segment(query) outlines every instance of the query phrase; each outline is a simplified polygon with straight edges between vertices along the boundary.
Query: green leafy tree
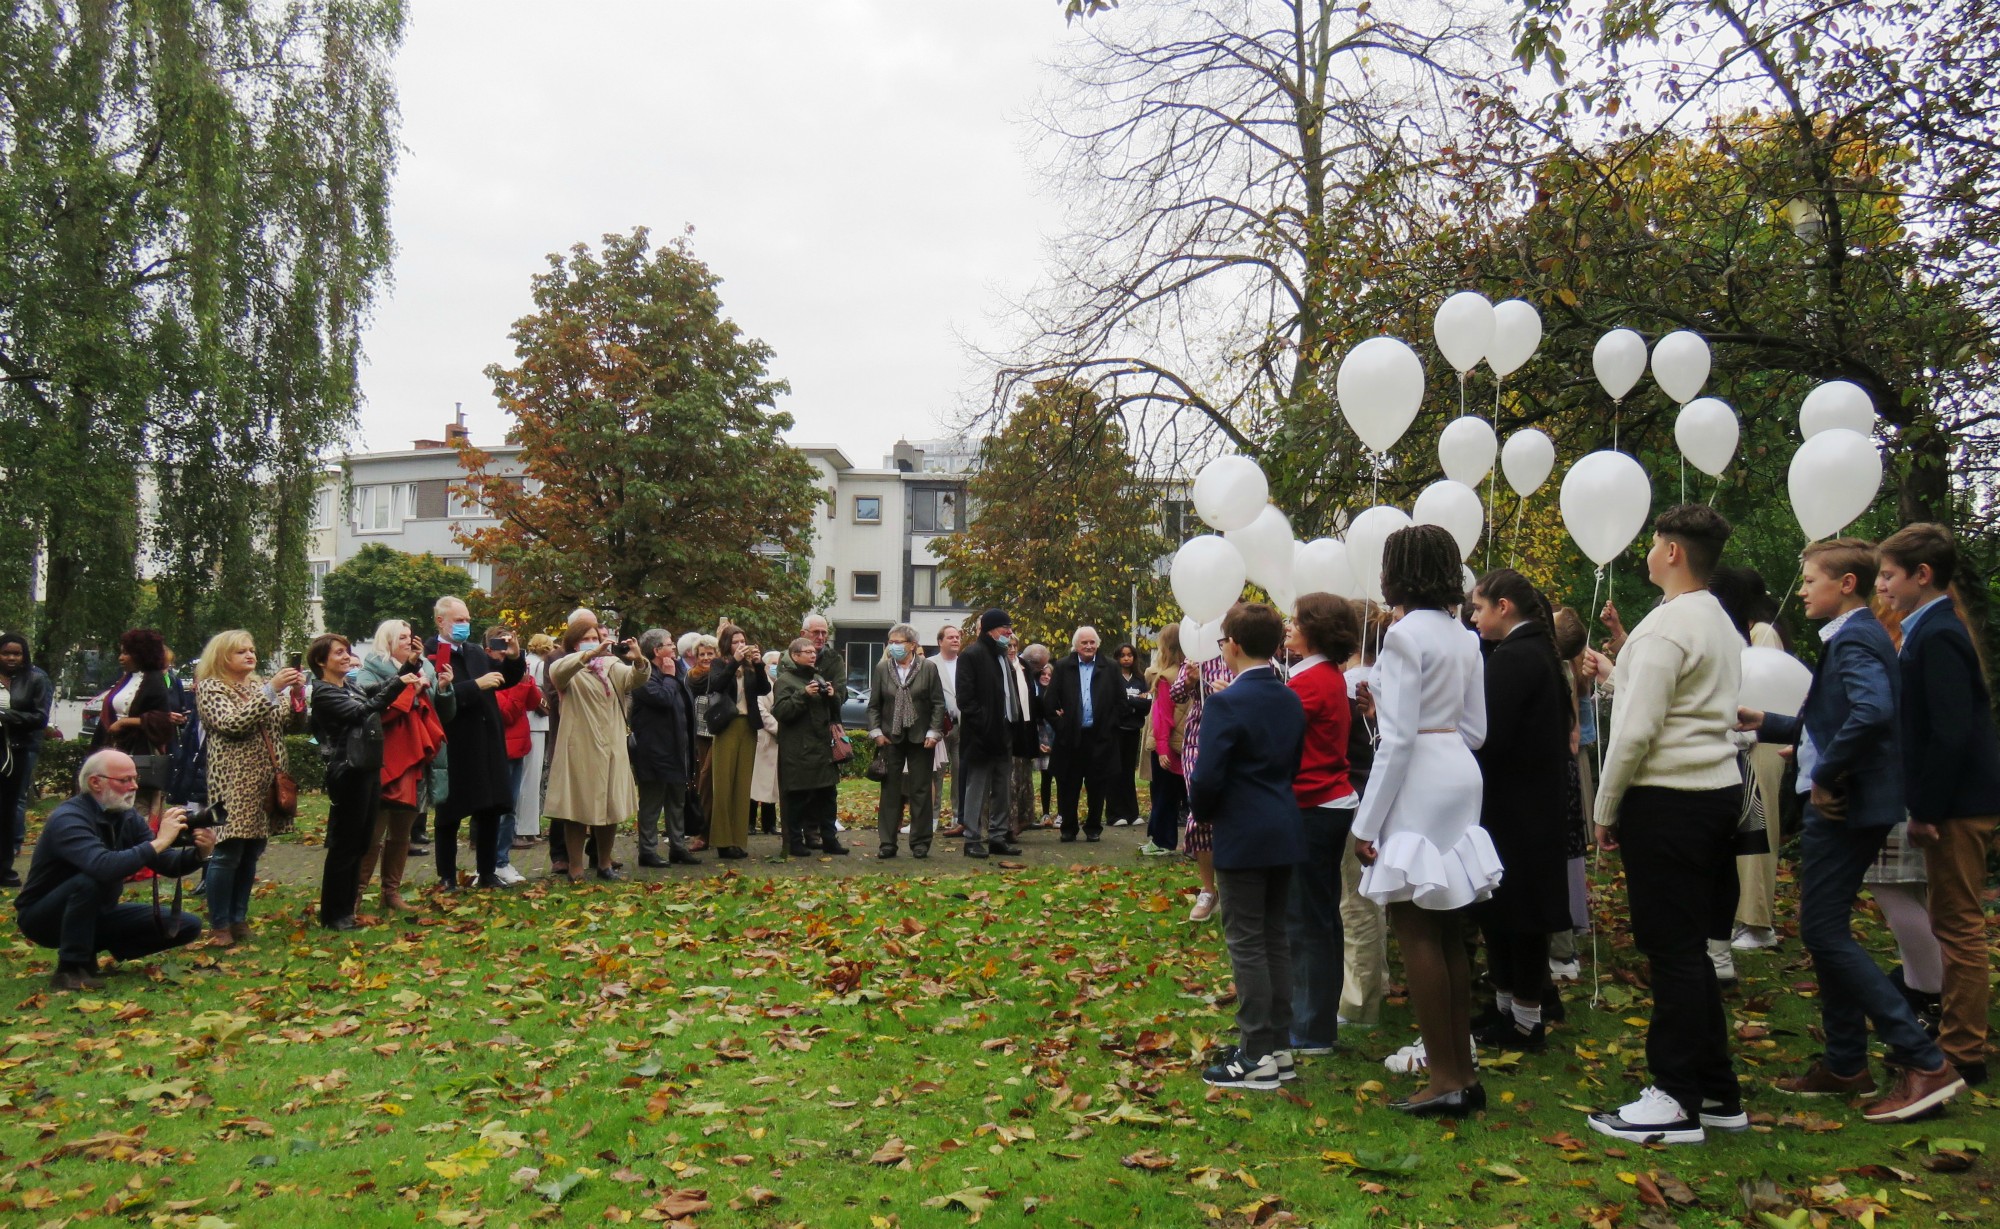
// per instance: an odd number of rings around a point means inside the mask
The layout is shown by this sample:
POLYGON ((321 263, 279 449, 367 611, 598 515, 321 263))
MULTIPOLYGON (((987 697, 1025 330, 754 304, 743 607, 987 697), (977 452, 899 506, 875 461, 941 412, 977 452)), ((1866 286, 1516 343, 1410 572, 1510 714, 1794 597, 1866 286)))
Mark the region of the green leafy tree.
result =
POLYGON ((392 253, 387 201, 396 152, 396 104, 389 64, 405 24, 402 0, 189 0, 175 4, 53 3, 10 6, 0 18, 0 96, 6 99, 0 186, 0 465, 0 617, 17 627, 29 616, 34 554, 47 595, 33 634, 39 657, 113 637, 133 610, 136 559, 143 544, 156 566, 161 630, 186 655, 216 623, 246 625, 265 639, 303 625, 309 579, 304 555, 317 460, 353 423, 360 332, 392 253), (140 535, 141 483, 159 493, 160 515, 140 535))
POLYGON ((579 604, 610 612, 628 626, 713 629, 718 614, 741 614, 749 630, 771 643, 795 629, 811 601, 805 569, 786 562, 809 557, 812 514, 822 500, 811 464, 780 437, 793 420, 772 407, 787 385, 767 377, 770 347, 744 335, 721 311, 717 276, 695 256, 684 238, 654 250, 644 227, 628 235, 606 235, 599 253, 579 244, 532 280, 536 311, 514 325, 517 366, 487 368, 499 401, 515 418, 507 440, 520 446, 524 481, 495 472, 488 454, 461 443, 468 495, 492 511, 499 523, 461 536, 475 559, 495 564, 501 604, 551 623, 579 604))
POLYGON ((401 618, 426 635, 433 629, 432 610, 437 598, 452 594, 466 599, 477 623, 485 620, 483 595, 473 594, 473 579, 464 569, 448 564, 429 553, 413 555, 379 543, 369 543, 326 575, 322 586, 323 618, 327 629, 354 638, 369 639, 382 619, 401 618))
POLYGON ((995 605, 1007 608, 1020 635, 1062 645, 1077 625, 1092 624, 1108 637, 1122 630, 1128 635, 1135 585, 1142 619, 1159 611, 1166 585, 1153 565, 1176 546, 1164 535, 1158 489, 1141 475, 1118 420, 1105 415, 1094 393, 1073 383, 1044 381, 1025 394, 999 432, 983 441, 979 468, 967 486, 975 513, 966 530, 934 540, 931 548, 948 564, 953 594, 974 608, 995 605))

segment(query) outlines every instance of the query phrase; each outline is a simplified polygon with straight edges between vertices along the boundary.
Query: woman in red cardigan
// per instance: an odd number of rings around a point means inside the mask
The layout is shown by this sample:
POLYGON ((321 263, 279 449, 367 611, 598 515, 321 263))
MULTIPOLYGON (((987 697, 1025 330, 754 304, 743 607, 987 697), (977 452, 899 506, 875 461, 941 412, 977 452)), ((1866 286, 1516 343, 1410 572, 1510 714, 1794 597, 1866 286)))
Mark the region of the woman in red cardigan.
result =
POLYGON ((1306 837, 1307 859, 1291 877, 1288 924, 1293 963, 1292 1049, 1295 1055, 1331 1054, 1336 1041, 1345 942, 1340 915, 1341 861, 1360 799, 1347 774, 1351 714, 1346 682, 1340 667, 1356 650, 1360 641, 1360 621, 1348 600, 1323 592, 1301 595, 1287 629, 1285 648, 1296 660, 1288 683, 1303 705, 1307 726, 1294 791, 1306 837))

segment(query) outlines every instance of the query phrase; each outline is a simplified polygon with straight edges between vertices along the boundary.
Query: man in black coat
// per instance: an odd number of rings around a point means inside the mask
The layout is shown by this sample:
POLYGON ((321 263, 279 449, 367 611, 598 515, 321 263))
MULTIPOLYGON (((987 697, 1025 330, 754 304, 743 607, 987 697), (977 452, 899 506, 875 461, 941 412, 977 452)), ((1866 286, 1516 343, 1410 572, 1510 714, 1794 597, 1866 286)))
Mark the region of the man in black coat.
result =
POLYGON ((1100 840, 1105 804, 1121 760, 1118 744, 1118 728, 1126 707, 1123 680, 1115 664, 1099 656, 1100 639, 1094 627, 1082 626, 1072 636, 1072 652, 1057 662, 1043 703, 1055 731, 1050 758, 1056 778, 1062 842, 1075 842, 1079 825, 1079 793, 1088 786, 1088 811, 1082 826, 1088 842, 1100 840))
POLYGON ((1006 652, 1013 635, 1009 615, 996 607, 981 614, 979 635, 959 657, 957 680, 962 768, 965 775, 964 852, 967 857, 986 858, 990 853, 1019 853, 1010 840, 1008 787, 1017 728, 1030 717, 1026 692, 1006 652))
POLYGON ((444 725, 448 758, 448 794, 436 805, 435 862, 443 891, 457 891, 457 842, 461 819, 471 817, 479 888, 502 888, 496 873, 500 817, 513 808, 504 724, 494 692, 520 683, 528 668, 524 658, 517 656, 496 661, 470 640, 471 624, 467 605, 454 595, 439 598, 433 609, 438 633, 427 641, 426 650, 434 665, 452 667, 456 715, 444 725))
POLYGON ((639 866, 660 868, 670 863, 697 864, 702 861, 688 850, 683 825, 687 788, 695 769, 694 725, 695 709, 692 695, 679 677, 680 660, 670 633, 654 628, 641 635, 638 649, 650 658, 654 667, 646 683, 631 695, 629 726, 632 737, 630 757, 638 793, 639 866), (658 853, 659 825, 663 812, 667 823, 668 857, 663 862, 658 853))

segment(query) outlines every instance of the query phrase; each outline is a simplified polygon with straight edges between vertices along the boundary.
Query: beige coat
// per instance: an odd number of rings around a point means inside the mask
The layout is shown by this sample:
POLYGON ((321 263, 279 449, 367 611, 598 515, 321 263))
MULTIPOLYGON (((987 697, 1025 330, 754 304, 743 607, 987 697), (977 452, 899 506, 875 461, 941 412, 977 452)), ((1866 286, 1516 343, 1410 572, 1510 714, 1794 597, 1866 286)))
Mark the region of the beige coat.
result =
POLYGON ((612 659, 604 676, 594 673, 580 654, 568 654, 549 665, 549 677, 561 696, 561 718, 543 810, 544 816, 592 825, 616 825, 637 814, 637 791, 628 756, 625 698, 645 682, 651 668, 643 659, 633 664, 612 659))
POLYGON ((758 698, 757 705, 760 719, 750 792, 753 803, 774 803, 779 802, 778 750, 777 739, 778 725, 769 708, 774 692, 768 692, 758 698))

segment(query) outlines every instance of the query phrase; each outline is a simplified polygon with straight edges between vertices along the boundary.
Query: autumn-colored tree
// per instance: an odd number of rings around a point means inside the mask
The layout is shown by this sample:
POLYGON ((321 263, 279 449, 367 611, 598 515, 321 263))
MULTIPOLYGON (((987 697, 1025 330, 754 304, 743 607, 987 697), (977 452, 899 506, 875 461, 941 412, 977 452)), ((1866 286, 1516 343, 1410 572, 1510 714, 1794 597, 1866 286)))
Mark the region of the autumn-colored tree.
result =
POLYGON ((949 565, 953 593, 973 608, 998 605, 1009 610, 1019 635, 1065 645, 1076 625, 1094 624, 1110 643, 1129 634, 1135 585, 1142 620, 1157 612, 1166 587, 1153 565, 1174 547, 1163 534, 1160 491, 1140 474, 1118 420, 1102 413, 1095 394, 1074 384, 1045 380, 1023 396, 999 432, 983 441, 979 469, 967 487, 976 514, 965 531, 935 540, 931 548, 949 565))
POLYGON ((780 438, 793 419, 771 407, 788 386, 767 376, 770 348, 742 334, 721 312, 717 277, 682 238, 655 250, 644 227, 606 236, 598 253, 580 243, 532 280, 535 311, 514 325, 517 365, 488 367, 498 400, 515 418, 507 440, 521 446, 522 479, 496 473, 489 455, 461 441, 467 496, 492 511, 498 524, 459 535, 475 559, 495 565, 498 603, 539 622, 553 622, 577 604, 608 611, 627 628, 712 629, 719 615, 734 615, 757 636, 793 631, 809 604, 805 568, 786 565, 809 556, 812 511, 822 497, 809 462, 780 438))

